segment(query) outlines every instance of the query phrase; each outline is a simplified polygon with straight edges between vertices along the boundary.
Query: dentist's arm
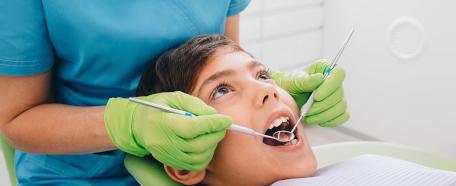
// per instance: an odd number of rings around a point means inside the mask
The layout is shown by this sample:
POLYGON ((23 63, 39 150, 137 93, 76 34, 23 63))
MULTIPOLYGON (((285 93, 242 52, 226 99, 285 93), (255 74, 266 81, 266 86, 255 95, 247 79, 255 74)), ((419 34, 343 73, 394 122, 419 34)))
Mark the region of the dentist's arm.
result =
POLYGON ((107 133, 103 117, 104 115, 105 106, 83 107, 53 103, 54 99, 51 93, 51 69, 46 72, 34 75, 24 76, 6 76, 0 75, 0 129, 5 138, 12 147, 16 149, 24 152, 40 154, 82 154, 98 152, 117 149, 107 133))
POLYGON ((237 14, 226 18, 225 29, 225 31, 224 36, 225 36, 233 41, 238 44, 239 44, 239 14, 237 14))
POLYGON ((143 156, 151 153, 158 160, 170 166, 185 170, 203 170, 211 160, 217 144, 225 135, 225 129, 232 124, 231 118, 223 115, 216 114, 216 111, 197 98, 181 92, 161 93, 139 98, 145 100, 188 111, 198 115, 197 117, 184 116, 166 112, 134 103, 122 98, 114 98, 110 99, 107 106, 80 107, 54 103, 51 91, 51 70, 40 74, 27 76, 0 76, 0 129, 8 143, 14 148, 24 152, 40 154, 85 154, 117 149, 117 147, 129 153, 139 156, 143 156))

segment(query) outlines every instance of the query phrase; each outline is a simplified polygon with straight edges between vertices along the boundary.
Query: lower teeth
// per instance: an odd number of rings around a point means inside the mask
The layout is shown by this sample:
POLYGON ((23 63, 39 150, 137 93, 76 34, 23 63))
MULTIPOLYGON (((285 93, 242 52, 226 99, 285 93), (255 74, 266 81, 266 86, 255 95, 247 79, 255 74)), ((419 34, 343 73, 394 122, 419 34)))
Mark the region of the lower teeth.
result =
POLYGON ((283 145, 295 145, 297 143, 298 139, 294 139, 292 140, 287 142, 283 145))

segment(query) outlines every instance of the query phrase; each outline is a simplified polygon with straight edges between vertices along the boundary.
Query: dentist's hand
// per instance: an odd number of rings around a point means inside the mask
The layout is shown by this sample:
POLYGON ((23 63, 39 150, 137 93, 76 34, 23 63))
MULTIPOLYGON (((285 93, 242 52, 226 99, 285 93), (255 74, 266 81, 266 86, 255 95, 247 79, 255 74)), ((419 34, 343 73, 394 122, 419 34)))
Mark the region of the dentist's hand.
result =
POLYGON ((226 130, 233 122, 231 118, 225 115, 217 114, 215 109, 207 105, 198 98, 192 96, 181 92, 167 92, 152 95, 145 97, 136 97, 139 99, 173 108, 190 112, 197 116, 192 117, 168 112, 133 102, 123 98, 111 98, 106 106, 105 115, 105 122, 106 128, 112 140, 118 148, 128 153, 141 157, 151 153, 155 159, 169 166, 184 170, 200 171, 204 170, 211 160, 217 145, 225 136, 226 130))
POLYGON ((340 66, 336 65, 335 66, 325 80, 323 82, 323 75, 330 63, 328 60, 319 60, 311 64, 300 69, 296 70, 291 73, 285 73, 277 71, 270 71, 270 73, 277 85, 288 92, 295 100, 299 108, 302 108, 314 89, 318 87, 314 96, 315 101, 307 114, 304 118, 304 122, 311 125, 316 124, 325 127, 333 127, 338 126, 344 123, 349 119, 350 115, 348 110, 343 88, 342 83, 346 75, 344 70, 340 66))

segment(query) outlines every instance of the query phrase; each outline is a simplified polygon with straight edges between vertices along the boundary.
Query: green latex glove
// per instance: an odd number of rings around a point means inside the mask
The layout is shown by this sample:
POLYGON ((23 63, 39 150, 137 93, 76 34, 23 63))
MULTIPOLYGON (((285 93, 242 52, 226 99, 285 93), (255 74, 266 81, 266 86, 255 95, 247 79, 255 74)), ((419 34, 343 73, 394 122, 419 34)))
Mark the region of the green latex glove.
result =
POLYGON ((204 170, 211 160, 217 145, 224 137, 226 132, 226 128, 232 124, 232 119, 226 115, 217 114, 215 109, 207 105, 198 98, 192 96, 181 92, 168 92, 151 95, 146 97, 136 97, 139 99, 192 113, 197 116, 193 117, 172 113, 136 103, 123 98, 111 98, 106 106, 104 118, 107 131, 113 141, 118 148, 128 153, 141 157, 151 153, 155 159, 169 166, 184 170, 200 171, 204 170))
POLYGON ((285 73, 277 71, 269 71, 278 86, 285 90, 293 97, 297 104, 298 108, 302 108, 307 101, 314 89, 318 88, 314 96, 315 101, 307 114, 304 118, 304 122, 311 125, 316 124, 325 127, 333 127, 338 126, 344 123, 349 119, 350 115, 348 110, 343 88, 342 83, 346 75, 344 70, 340 66, 336 65, 335 66, 325 80, 323 74, 330 65, 330 61, 326 60, 319 60, 311 64, 302 68, 289 73, 285 73))

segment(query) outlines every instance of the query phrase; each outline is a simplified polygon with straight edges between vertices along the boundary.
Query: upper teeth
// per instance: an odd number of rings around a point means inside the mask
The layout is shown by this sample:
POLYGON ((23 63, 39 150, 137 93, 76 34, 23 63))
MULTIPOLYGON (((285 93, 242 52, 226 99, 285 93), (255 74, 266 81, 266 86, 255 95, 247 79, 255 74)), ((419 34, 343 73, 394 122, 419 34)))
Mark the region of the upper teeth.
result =
POLYGON ((277 127, 281 125, 284 122, 286 122, 290 119, 287 117, 282 116, 280 117, 279 117, 272 121, 268 128, 268 129, 272 129, 273 127, 277 127))

